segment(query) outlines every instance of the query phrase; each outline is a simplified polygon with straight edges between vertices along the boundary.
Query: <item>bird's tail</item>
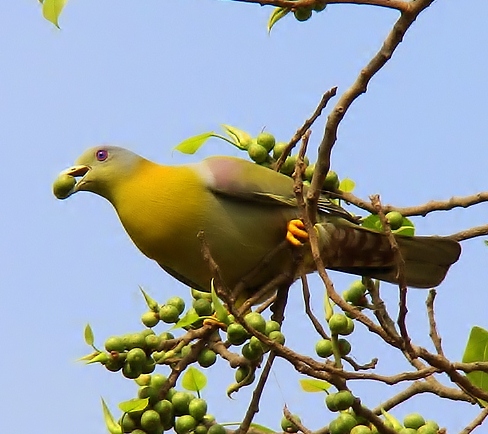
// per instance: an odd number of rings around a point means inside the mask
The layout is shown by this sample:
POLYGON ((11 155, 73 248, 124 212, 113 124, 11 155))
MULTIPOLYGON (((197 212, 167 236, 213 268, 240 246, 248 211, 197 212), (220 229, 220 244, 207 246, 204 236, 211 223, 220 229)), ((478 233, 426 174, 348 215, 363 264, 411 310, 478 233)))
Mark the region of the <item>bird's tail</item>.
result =
MULTIPOLYGON (((323 260, 327 268, 344 272, 373 278, 392 283, 398 283, 396 262, 387 236, 383 233, 376 232, 348 222, 324 222, 316 225, 323 260)), ((395 235, 402 257, 405 262, 404 274, 407 286, 422 288, 429 288, 439 285, 445 277, 450 266, 458 260, 461 250, 460 244, 456 241, 447 237, 429 236, 412 237, 399 235, 395 235)))

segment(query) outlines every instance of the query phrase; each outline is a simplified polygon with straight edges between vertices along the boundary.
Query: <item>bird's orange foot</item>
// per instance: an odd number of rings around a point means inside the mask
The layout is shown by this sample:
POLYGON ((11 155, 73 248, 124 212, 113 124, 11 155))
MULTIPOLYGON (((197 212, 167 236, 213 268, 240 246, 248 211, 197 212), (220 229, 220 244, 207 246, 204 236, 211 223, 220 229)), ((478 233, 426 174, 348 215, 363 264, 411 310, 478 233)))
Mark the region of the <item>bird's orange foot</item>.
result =
POLYGON ((304 223, 299 219, 294 219, 288 222, 287 229, 286 240, 291 244, 298 247, 301 246, 308 241, 308 233, 306 232, 304 223))

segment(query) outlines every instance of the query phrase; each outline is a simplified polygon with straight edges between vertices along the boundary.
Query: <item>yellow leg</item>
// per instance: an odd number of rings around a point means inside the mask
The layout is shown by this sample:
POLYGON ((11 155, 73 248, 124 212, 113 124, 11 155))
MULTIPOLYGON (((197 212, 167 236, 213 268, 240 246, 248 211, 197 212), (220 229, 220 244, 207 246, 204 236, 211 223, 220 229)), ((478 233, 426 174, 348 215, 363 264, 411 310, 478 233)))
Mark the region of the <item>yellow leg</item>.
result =
POLYGON ((306 232, 304 223, 298 219, 294 219, 289 221, 287 227, 287 231, 286 238, 289 243, 295 246, 301 246, 308 241, 308 233, 306 232))

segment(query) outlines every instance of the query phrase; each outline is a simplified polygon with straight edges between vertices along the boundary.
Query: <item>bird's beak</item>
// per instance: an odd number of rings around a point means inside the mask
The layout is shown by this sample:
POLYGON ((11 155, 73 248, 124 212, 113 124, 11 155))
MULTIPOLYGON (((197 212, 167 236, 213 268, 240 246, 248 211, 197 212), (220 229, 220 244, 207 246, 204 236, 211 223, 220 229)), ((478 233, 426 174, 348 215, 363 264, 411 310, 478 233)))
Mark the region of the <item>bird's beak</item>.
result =
POLYGON ((85 183, 86 183, 84 179, 86 174, 91 170, 91 166, 81 165, 75 165, 61 172, 60 175, 68 175, 73 177, 78 178, 76 183, 71 192, 71 194, 76 192, 81 189, 85 183))
POLYGON ((64 199, 70 196, 80 190, 85 190, 84 185, 87 184, 86 175, 91 170, 91 166, 81 165, 75 165, 71 167, 60 172, 57 179, 53 185, 53 189, 54 193, 58 199, 64 199), (73 179, 72 184, 68 181, 69 182, 63 186, 63 181, 67 178, 73 179))

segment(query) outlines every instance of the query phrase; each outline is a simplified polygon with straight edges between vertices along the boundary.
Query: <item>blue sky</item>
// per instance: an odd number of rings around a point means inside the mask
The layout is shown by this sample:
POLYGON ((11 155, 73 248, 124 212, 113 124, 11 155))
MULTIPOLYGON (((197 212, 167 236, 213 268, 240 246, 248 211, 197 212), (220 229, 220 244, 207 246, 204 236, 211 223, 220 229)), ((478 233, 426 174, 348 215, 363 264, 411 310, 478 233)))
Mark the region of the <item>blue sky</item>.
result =
MULTIPOLYGON (((270 8, 212 0, 165 2, 86 1, 69 3, 61 17, 61 31, 43 19, 36 0, 2 2, 0 9, 1 66, 0 71, 0 145, 2 149, 0 231, 0 328, 3 333, 3 356, 0 365, 0 396, 3 431, 21 434, 31 432, 105 433, 99 399, 102 395, 112 408, 135 395, 134 384, 97 366, 84 366, 74 360, 90 351, 83 342, 82 329, 89 322, 101 347, 107 336, 140 330, 139 316, 146 310, 137 285, 142 285, 161 302, 173 294, 186 294, 186 289, 137 251, 123 231, 110 205, 95 195, 79 194, 67 201, 56 201, 51 192, 52 180, 87 147, 99 143, 121 144, 151 159, 170 164, 194 161, 210 154, 238 154, 224 142, 212 141, 194 157, 172 152, 173 146, 189 136, 229 123, 256 135, 264 126, 280 140, 287 140, 314 109, 324 91, 335 85, 343 92, 379 47, 396 17, 396 12, 368 7, 334 5, 304 24, 285 18, 268 37, 265 27, 270 8)), ((380 193, 385 203, 412 205, 486 190, 488 71, 486 53, 488 4, 482 0, 461 3, 439 0, 416 21, 390 63, 372 80, 367 93, 359 98, 341 125, 332 168, 356 181, 358 196, 380 193)), ((471 325, 488 326, 486 312, 488 294, 485 289, 487 250, 480 239, 463 243, 463 255, 440 288, 437 303, 438 323, 447 356, 460 361, 471 325)), ((298 375, 283 363, 276 364, 257 421, 277 429, 284 403, 314 430, 332 418, 323 405, 323 396, 303 394, 298 388, 298 375)), ((476 415, 476 407, 436 400, 429 396, 417 398, 393 412, 398 417, 416 410, 456 433, 476 415)), ((222 422, 241 419, 251 391, 242 391, 230 401, 224 391, 233 378, 232 371, 207 372, 213 384, 202 395, 209 400, 209 410, 222 422)), ((486 222, 487 204, 466 209, 438 213, 415 221, 420 234, 448 234, 486 222)), ((391 373, 408 368, 399 356, 359 329, 351 339, 354 357, 361 363, 380 356, 379 373, 391 373)), ((292 293, 285 329, 291 347, 311 355, 316 338, 304 318, 299 286, 292 293)), ((429 346, 423 291, 412 290, 409 294, 409 329, 416 343, 429 346)), ((372 407, 398 389, 355 383, 350 387, 372 407)), ((310 149, 311 160, 321 135, 324 117, 314 126, 310 149)), ((322 316, 322 288, 315 279, 314 304, 317 315, 322 316)), ((395 289, 385 286, 384 295, 394 312, 397 304, 395 289)), ((338 290, 345 289, 352 276, 333 274, 338 290)))

